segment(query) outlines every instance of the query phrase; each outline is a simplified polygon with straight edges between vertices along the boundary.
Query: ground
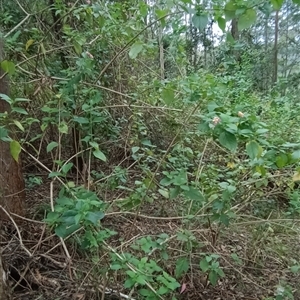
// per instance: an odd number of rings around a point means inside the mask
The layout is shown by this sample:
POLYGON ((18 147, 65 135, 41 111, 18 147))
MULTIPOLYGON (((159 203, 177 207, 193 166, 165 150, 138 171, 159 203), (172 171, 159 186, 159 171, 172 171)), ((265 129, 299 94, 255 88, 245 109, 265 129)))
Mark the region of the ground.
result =
MULTIPOLYGON (((119 233, 108 241, 109 245, 118 251, 135 251, 129 247, 134 241, 144 236, 156 236, 165 232, 169 236, 168 245, 169 263, 164 264, 159 250, 153 251, 150 257, 161 263, 169 274, 174 275, 175 269, 175 259, 181 256, 188 255, 191 263, 188 272, 180 280, 181 287, 176 292, 177 299, 231 300, 236 299, 275 299, 276 289, 287 282, 295 299, 300 299, 300 292, 297 288, 300 276, 289 271, 292 259, 297 263, 300 254, 299 231, 299 222, 294 221, 275 219, 268 221, 247 216, 240 217, 227 228, 220 230, 216 227, 210 226, 204 227, 200 218, 187 222, 171 210, 169 216, 159 217, 156 213, 155 205, 151 204, 138 216, 133 213, 112 212, 103 219, 103 226, 119 233), (199 264, 202 253, 217 253, 220 257, 220 263, 225 273, 225 277, 220 279, 214 288, 209 282, 206 274, 200 271, 199 264), (195 247, 188 250, 173 237, 181 230, 187 230, 193 234, 195 247)), ((92 258, 80 250, 74 241, 70 239, 65 242, 66 249, 60 240, 41 221, 45 215, 45 208, 49 205, 50 183, 45 176, 43 184, 27 192, 27 219, 23 219, 23 224, 17 228, 12 224, 7 223, 2 233, 3 256, 6 268, 10 273, 9 285, 14 289, 13 296, 17 300, 28 299, 57 299, 61 300, 68 299, 80 300, 89 299, 127 299, 130 292, 122 287, 124 277, 117 273, 100 271, 107 263, 106 251, 95 251, 92 258), (106 294, 101 293, 106 288, 106 294), (96 255, 101 258, 95 260, 96 255), (112 288, 114 292, 107 291, 112 288)), ((281 299, 294 299, 286 297, 281 299)))

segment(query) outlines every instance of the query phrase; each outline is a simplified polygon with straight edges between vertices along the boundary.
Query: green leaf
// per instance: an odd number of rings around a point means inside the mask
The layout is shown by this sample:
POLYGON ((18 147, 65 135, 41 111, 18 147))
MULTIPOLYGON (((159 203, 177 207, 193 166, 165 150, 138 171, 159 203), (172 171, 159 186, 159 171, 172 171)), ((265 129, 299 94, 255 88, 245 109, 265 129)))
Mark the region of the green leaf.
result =
POLYGON ((167 199, 169 199, 169 191, 164 189, 158 189, 158 191, 161 195, 167 199))
POLYGON ((138 55, 143 49, 143 44, 141 42, 138 42, 134 43, 131 47, 129 52, 129 56, 131 59, 135 59, 138 55))
POLYGON ((84 117, 74 116, 73 118, 74 122, 76 122, 80 124, 89 124, 89 119, 84 117))
POLYGON ((219 141, 222 146, 233 152, 236 150, 237 146, 237 140, 235 135, 226 131, 225 131, 221 133, 219 137, 219 141))
POLYGON ((7 129, 6 129, 2 127, 0 127, 0 140, 5 141, 8 139, 8 133, 7 129))
POLYGON ((276 164, 278 168, 282 168, 287 165, 288 161, 288 156, 286 154, 282 153, 280 153, 276 158, 276 164))
POLYGON ((247 153, 249 156, 251 160, 252 160, 258 157, 260 151, 260 147, 258 143, 255 141, 250 141, 250 142, 246 144, 246 149, 247 153))
POLYGON ((293 3, 299 5, 300 5, 300 0, 292 0, 293 3))
POLYGON ((181 257, 183 258, 179 258, 176 262, 175 277, 178 278, 188 271, 189 267, 189 260, 185 257, 181 257))
POLYGON ((293 265, 295 266, 291 266, 290 269, 293 274, 294 272, 294 274, 299 272, 300 270, 300 265, 293 265))
POLYGON ((155 13, 158 19, 164 18, 164 17, 168 15, 169 10, 165 9, 166 10, 157 10, 159 9, 155 10, 155 13))
POLYGON ((34 40, 33 39, 29 39, 26 43, 25 47, 26 51, 28 50, 30 46, 34 43, 34 40))
POLYGON ((14 112, 25 115, 28 115, 27 111, 24 109, 20 107, 13 107, 11 108, 12 112, 14 112))
POLYGON ((174 100, 175 94, 174 96, 174 91, 170 89, 167 88, 163 90, 162 94, 162 98, 164 102, 168 105, 172 104, 172 103, 174 100))
POLYGON ((48 144, 46 149, 47 153, 51 152, 54 148, 58 146, 58 143, 54 141, 53 141, 48 144))
POLYGON ((97 149, 93 151, 93 155, 97 158, 105 162, 106 162, 107 159, 103 152, 98 149, 97 149))
POLYGON ((240 31, 248 28, 255 23, 256 19, 256 12, 255 10, 251 8, 252 9, 247 9, 245 13, 240 16, 238 20, 238 30, 240 31))
POLYGON ((205 259, 207 258, 203 258, 200 262, 200 267, 203 272, 206 272, 210 267, 210 266, 207 260, 205 259))
MULTIPOLYGON (((281 8, 283 4, 283 0, 271 0, 271 3, 275 11, 276 10, 280 10, 280 8, 281 8)), ((293 2, 295 3, 294 0, 293 2)))
POLYGON ((10 104, 12 103, 12 100, 8 95, 0 93, 0 98, 4 100, 10 104))
POLYGON ((171 188, 170 191, 170 199, 173 199, 177 197, 181 191, 180 187, 178 186, 174 187, 176 188, 171 188))
POLYGON ((62 133, 67 134, 68 132, 68 126, 65 122, 61 122, 58 127, 59 132, 62 133))
POLYGON ((103 219, 105 215, 103 212, 88 212, 85 218, 87 218, 85 219, 91 222, 95 225, 99 222, 99 220, 103 219))
POLYGON ((199 190, 192 187, 190 187, 188 191, 184 191, 184 194, 188 199, 197 201, 202 202, 205 200, 203 195, 199 190))
POLYGON ((13 120, 13 122, 20 130, 24 132, 24 130, 25 130, 23 126, 19 121, 15 120, 13 120))
POLYGON ((15 161, 18 162, 19 158, 19 155, 21 151, 21 145, 16 141, 14 140, 10 142, 10 152, 15 161))
POLYGON ((209 278, 210 283, 214 286, 216 285, 219 277, 217 273, 214 271, 210 271, 209 274, 208 278, 209 278))
POLYGON ((44 222, 51 223, 49 224, 54 224, 58 219, 59 218, 59 214, 56 212, 49 212, 47 215, 46 219, 44 219, 44 222))
POLYGON ((15 72, 15 64, 13 62, 6 60, 5 60, 1 62, 1 68, 10 75, 13 75, 15 72))
POLYGON ((132 149, 131 149, 133 154, 134 154, 141 148, 139 147, 135 146, 137 147, 132 147, 132 149))
POLYGON ((208 15, 206 13, 202 13, 200 14, 196 14, 192 17, 192 21, 193 25, 201 31, 205 29, 208 23, 209 19, 208 20, 208 15))
POLYGON ((225 6, 224 10, 225 16, 225 20, 228 21, 234 19, 236 15, 237 6, 236 6, 235 2, 231 1, 229 1, 225 6))
POLYGON ((61 171, 65 174, 67 174, 72 167, 73 167, 73 163, 66 163, 68 164, 64 164, 61 169, 61 171))
POLYGON ((72 199, 65 197, 60 198, 56 199, 56 204, 58 204, 62 206, 72 206, 74 205, 74 201, 72 199))
POLYGON ((297 150, 292 153, 292 158, 293 160, 297 160, 300 159, 300 150, 297 150))
POLYGON ((220 17, 217 19, 217 22, 220 29, 224 32, 225 32, 226 24, 226 20, 224 18, 220 17))
POLYGON ((80 228, 80 224, 75 224, 69 227, 63 224, 62 224, 55 228, 55 231, 56 235, 62 238, 64 238, 68 236, 74 232, 78 229, 80 228))
POLYGON ((49 172, 48 178, 50 178, 58 176, 63 176, 63 174, 59 172, 51 172, 50 174, 49 172))
POLYGON ((80 55, 82 52, 82 47, 78 42, 74 41, 73 44, 74 49, 76 53, 76 54, 80 55))

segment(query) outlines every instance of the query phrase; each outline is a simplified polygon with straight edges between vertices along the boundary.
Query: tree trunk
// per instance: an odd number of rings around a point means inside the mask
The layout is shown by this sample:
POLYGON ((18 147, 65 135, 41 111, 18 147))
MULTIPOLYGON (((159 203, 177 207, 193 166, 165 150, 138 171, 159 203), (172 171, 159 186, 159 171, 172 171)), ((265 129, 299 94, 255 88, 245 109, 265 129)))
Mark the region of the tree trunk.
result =
MULTIPOLYGON (((240 36, 238 28, 238 19, 234 18, 231 22, 231 34, 233 38, 236 42, 239 41, 240 36)), ((233 53, 234 55, 237 63, 240 65, 241 63, 241 54, 239 50, 235 50, 234 48, 233 53)))
MULTIPOLYGON (((23 216, 24 214, 25 188, 24 180, 22 174, 21 166, 20 161, 16 162, 13 158, 10 152, 10 143, 0 140, 0 204, 7 212, 11 212, 23 216)), ((0 70, 0 93, 4 94, 8 94, 9 90, 8 86, 8 82, 6 78, 1 78, 3 74, 3 70, 0 70)), ((10 112, 10 105, 4 100, 0 98, 0 113, 10 112)), ((0 220, 8 219, 7 214, 0 208, 0 220)), ((0 40, 0 61, 2 61, 3 48, 3 44, 0 40)), ((10 137, 14 133, 10 131, 10 137)))
POLYGON ((1 248, 0 251, 0 300, 8 300, 9 298, 7 291, 7 287, 5 282, 5 278, 6 276, 4 272, 2 263, 1 254, 1 248))
POLYGON ((275 30, 274 47, 274 64, 273 83, 274 85, 277 81, 278 73, 278 37, 279 25, 278 27, 279 19, 279 10, 276 10, 275 21, 275 30))

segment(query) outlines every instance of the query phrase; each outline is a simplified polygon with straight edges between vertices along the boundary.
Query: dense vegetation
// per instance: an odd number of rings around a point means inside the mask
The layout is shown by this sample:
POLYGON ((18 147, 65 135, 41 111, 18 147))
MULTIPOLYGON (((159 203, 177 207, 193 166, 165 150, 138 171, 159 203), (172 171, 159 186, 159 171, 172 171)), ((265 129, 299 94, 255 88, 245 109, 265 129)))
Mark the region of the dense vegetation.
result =
POLYGON ((26 222, 15 231, 3 234, 4 244, 3 256, 10 268, 12 293, 18 299, 260 299, 268 300, 299 299, 300 263, 299 225, 300 197, 298 186, 300 179, 299 99, 300 83, 300 27, 299 0, 273 0, 269 1, 229 0, 194 1, 190 0, 150 1, 62 1, 13 0, 0 2, 0 26, 5 45, 5 58, 0 65, 10 79, 11 95, 1 95, 2 100, 9 103, 11 111, 0 111, 0 139, 10 144, 11 154, 15 158, 21 157, 27 192, 26 205, 26 222), (15 256, 11 257, 11 249, 15 249, 15 256))

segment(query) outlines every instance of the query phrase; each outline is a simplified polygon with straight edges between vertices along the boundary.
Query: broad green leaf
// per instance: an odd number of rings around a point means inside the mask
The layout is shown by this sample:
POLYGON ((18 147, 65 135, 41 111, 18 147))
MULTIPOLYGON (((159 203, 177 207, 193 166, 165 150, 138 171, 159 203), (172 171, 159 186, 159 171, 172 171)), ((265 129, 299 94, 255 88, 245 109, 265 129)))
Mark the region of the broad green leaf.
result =
POLYGON ((16 141, 14 140, 10 142, 10 152, 15 161, 18 162, 19 158, 19 155, 21 151, 21 145, 16 141))
POLYGON ((214 286, 216 285, 219 277, 217 273, 215 273, 217 272, 213 270, 209 272, 209 276, 208 277, 210 283, 214 286))
POLYGON ((293 3, 299 5, 300 5, 300 0, 292 0, 293 3))
POLYGON ((50 174, 49 172, 48 178, 57 177, 64 175, 59 172, 51 172, 50 174))
POLYGON ((251 8, 252 9, 247 9, 245 13, 240 16, 238 20, 238 30, 240 31, 248 28, 255 23, 256 19, 256 12, 255 10, 251 8))
POLYGON ((56 204, 58 204, 62 206, 72 206, 74 205, 74 201, 70 198, 66 197, 60 197, 62 198, 57 198, 56 200, 56 204))
POLYGON ((250 141, 250 142, 246 144, 246 149, 247 153, 249 156, 251 160, 252 160, 258 157, 260 151, 260 147, 258 143, 255 141, 250 141))
POLYGON ((169 287, 164 286, 160 286, 158 290, 157 291, 158 296, 159 295, 163 295, 170 292, 170 291, 169 287))
POLYGON ((176 262, 175 277, 178 278, 182 276, 182 275, 188 271, 189 267, 189 260, 185 257, 180 257, 176 262))
POLYGON ((184 194, 188 199, 197 201, 202 202, 205 200, 203 195, 199 190, 192 187, 190 187, 189 190, 184 192, 184 194))
POLYGON ((68 126, 65 122, 61 122, 58 127, 59 132, 62 133, 67 134, 68 132, 68 126))
POLYGON ((141 1, 139 3, 139 10, 142 17, 146 17, 147 15, 149 6, 145 3, 145 2, 141 1))
POLYGON ((94 224, 94 226, 95 224, 96 226, 99 221, 99 220, 103 219, 105 215, 103 212, 88 212, 86 216, 86 220, 88 220, 94 224))
POLYGON ((162 98, 164 102, 168 105, 172 104, 172 103, 174 100, 174 91, 170 89, 167 88, 163 90, 162 94, 162 98))
POLYGON ((135 146, 137 147, 132 147, 132 153, 134 154, 141 148, 139 147, 135 146))
POLYGON ((196 14, 192 17, 192 21, 193 25, 201 31, 205 29, 208 23, 209 19, 208 20, 208 15, 206 13, 202 13, 200 14, 196 14))
POLYGON ((105 162, 106 162, 107 158, 106 160, 106 157, 103 152, 98 149, 97 148, 94 152, 93 150, 93 155, 97 158, 105 162))
POLYGON ((280 10, 280 8, 281 8, 283 4, 283 0, 271 0, 271 3, 275 11, 276 10, 280 10))
POLYGON ((295 265, 290 267, 291 272, 295 274, 295 273, 299 273, 300 269, 300 265, 295 265))
POLYGON ((217 19, 217 20, 219 28, 224 32, 225 32, 226 24, 226 20, 224 18, 220 17, 217 19))
POLYGON ((60 215, 56 212, 49 212, 47 215, 46 219, 42 220, 45 222, 54 224, 52 223, 54 223, 58 220, 59 216, 60 215))
POLYGON ((236 15, 237 6, 234 1, 229 1, 225 6, 224 10, 225 16, 225 20, 228 21, 234 19, 236 15))
POLYGON ((203 272, 206 272, 209 268, 210 266, 207 260, 205 259, 207 258, 203 258, 200 262, 200 267, 203 272))
POLYGON ((64 224, 62 224, 55 228, 55 231, 56 235, 62 238, 64 238, 68 236, 74 232, 78 229, 80 228, 80 224, 75 224, 69 227, 68 227, 64 224))
POLYGON ((164 17, 168 15, 169 11, 170 10, 164 9, 166 10, 157 10, 159 9, 155 10, 155 13, 158 19, 164 18, 164 17))
POLYGON ((25 47, 26 51, 27 51, 30 46, 34 43, 34 40, 33 39, 29 39, 26 43, 25 47))
POLYGON ((220 134, 219 139, 220 144, 229 150, 233 152, 236 150, 237 146, 237 140, 235 135, 226 131, 225 131, 220 134))
POLYGON ((0 140, 5 141, 10 137, 8 137, 8 133, 7 129, 3 128, 5 127, 0 127, 0 140))
POLYGON ((78 42, 74 41, 73 44, 74 49, 76 53, 76 54, 80 55, 82 52, 82 47, 78 42))
POLYGON ((278 168, 282 168, 287 165, 288 161, 288 156, 286 154, 282 153, 280 153, 276 158, 276 164, 278 168))
POLYGON ((164 189, 158 189, 158 192, 164 197, 168 199, 169 199, 169 191, 164 189))
POLYGON ((89 122, 90 122, 88 118, 76 116, 73 117, 74 122, 76 122, 80 124, 89 124, 89 122))
POLYGON ((61 171, 65 174, 67 174, 72 167, 73 167, 73 163, 66 163, 68 164, 64 164, 61 169, 61 171))
POLYGON ((46 149, 47 153, 51 152, 54 148, 58 146, 58 143, 54 141, 53 141, 48 144, 46 149))
POLYGON ((13 62, 6 60, 5 60, 1 62, 1 68, 10 75, 13 75, 15 72, 15 64, 13 62))
POLYGON ((141 42, 138 42, 134 43, 131 47, 129 52, 129 56, 131 59, 135 59, 138 55, 143 49, 143 44, 141 42))
POLYGON ((292 153, 292 158, 293 160, 297 160, 300 159, 300 150, 297 150, 292 153))
POLYGON ((171 188, 170 191, 170 199, 174 199, 180 194, 181 190, 179 186, 174 187, 176 188, 171 188))

